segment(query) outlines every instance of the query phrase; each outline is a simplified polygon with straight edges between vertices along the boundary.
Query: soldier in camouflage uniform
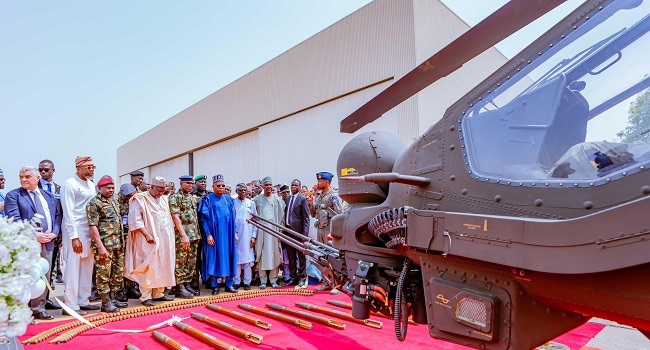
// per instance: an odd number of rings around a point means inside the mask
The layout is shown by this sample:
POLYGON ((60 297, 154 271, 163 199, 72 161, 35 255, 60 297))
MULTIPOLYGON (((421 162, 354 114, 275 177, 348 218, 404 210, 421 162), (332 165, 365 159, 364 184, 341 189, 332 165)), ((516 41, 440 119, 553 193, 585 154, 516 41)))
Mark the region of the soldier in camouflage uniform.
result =
POLYGON ((92 247, 94 254, 96 273, 96 286, 102 300, 101 312, 119 312, 118 307, 128 307, 127 303, 114 300, 116 292, 121 291, 124 269, 124 242, 122 230, 122 220, 119 214, 119 205, 113 197, 115 186, 113 180, 110 176, 103 176, 97 184, 100 192, 86 203, 86 209, 92 240, 92 247))
MULTIPOLYGON (((126 240, 128 235, 128 222, 129 200, 137 191, 136 187, 131 183, 121 185, 119 192, 116 197, 116 200, 119 206, 121 221, 122 219, 122 231, 124 235, 124 239, 126 240)), ((125 288, 122 290, 117 292, 115 298, 120 301, 124 302, 128 301, 128 298, 137 299, 141 296, 137 283, 128 279, 124 278, 124 284, 125 288)), ((134 172, 131 174, 133 183, 134 173, 137 174, 142 172, 134 172)))
POLYGON ((192 299, 197 290, 193 289, 190 284, 195 273, 196 269, 197 252, 200 235, 198 230, 197 201, 195 197, 191 194, 194 184, 192 177, 188 175, 179 177, 180 183, 180 190, 169 197, 169 206, 172 218, 175 228, 176 265, 175 266, 176 288, 175 293, 177 297, 188 299, 192 299))
MULTIPOLYGON (((320 172, 316 174, 317 180, 317 186, 321 193, 320 195, 314 196, 313 201, 310 205, 311 216, 317 219, 315 225, 317 229, 317 238, 320 243, 328 244, 328 236, 331 230, 330 223, 332 217, 342 212, 342 202, 338 195, 330 186, 334 175, 328 172, 320 172)), ((323 281, 323 285, 317 289, 319 291, 332 290, 334 286, 330 285, 327 281, 323 281)), ((341 293, 334 289, 331 294, 336 294, 341 293)))
MULTIPOLYGON (((202 261, 202 241, 201 237, 203 237, 202 229, 201 225, 197 224, 199 231, 199 240, 197 244, 196 265, 195 272, 193 275, 190 285, 196 291, 195 296, 199 296, 199 287, 200 273, 202 261)), ((194 191, 190 193, 196 198, 197 206, 197 211, 199 210, 198 206, 201 202, 201 200, 208 194, 212 192, 207 189, 207 176, 202 174, 194 177, 195 187, 194 191)))

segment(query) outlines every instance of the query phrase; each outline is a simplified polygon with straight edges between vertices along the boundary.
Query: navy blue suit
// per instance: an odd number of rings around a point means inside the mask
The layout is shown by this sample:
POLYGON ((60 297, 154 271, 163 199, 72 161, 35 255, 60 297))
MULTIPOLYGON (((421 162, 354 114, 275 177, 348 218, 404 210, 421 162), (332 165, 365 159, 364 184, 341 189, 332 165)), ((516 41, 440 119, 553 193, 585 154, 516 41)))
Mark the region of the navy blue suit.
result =
MULTIPOLYGON (((12 217, 16 220, 31 220, 36 213, 36 207, 28 191, 21 187, 11 191, 5 196, 5 214, 8 218, 12 217)), ((52 227, 51 232, 59 236, 61 227, 62 213, 60 208, 56 203, 55 198, 53 194, 45 190, 41 190, 40 193, 44 198, 48 205, 51 217, 52 227)), ((54 239, 46 244, 46 251, 52 251, 55 244, 54 239)))

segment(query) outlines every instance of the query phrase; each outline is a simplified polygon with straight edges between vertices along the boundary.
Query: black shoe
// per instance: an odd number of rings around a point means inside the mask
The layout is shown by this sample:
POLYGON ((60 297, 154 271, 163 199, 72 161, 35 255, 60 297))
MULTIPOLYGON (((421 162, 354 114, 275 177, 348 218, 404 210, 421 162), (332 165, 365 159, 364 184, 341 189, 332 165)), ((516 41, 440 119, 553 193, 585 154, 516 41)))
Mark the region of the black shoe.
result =
POLYGON ((142 305, 149 307, 151 307, 155 306, 155 304, 152 299, 149 299, 142 301, 142 305))
POLYGON ((236 284, 231 287, 237 290, 240 288, 240 284, 236 284))
POLYGON ((198 289, 191 286, 190 283, 184 283, 185 289, 189 292, 195 296, 200 296, 200 292, 198 289))
POLYGON ((128 302, 128 299, 125 292, 122 290, 115 293, 115 300, 119 301, 120 302, 128 302))
POLYGON ((63 278, 61 277, 63 276, 57 276, 55 280, 56 283, 60 283, 63 284, 64 282, 63 278))
POLYGON ((231 293, 238 293, 238 290, 231 287, 225 287, 225 291, 231 293))
POLYGON ((138 299, 142 296, 140 291, 134 287, 130 287, 126 289, 126 297, 130 299, 138 299))
POLYGON ((101 298, 98 292, 96 290, 91 293, 91 294, 88 298, 89 301, 93 302, 101 299, 101 298))
POLYGON ((126 308, 128 307, 128 303, 127 302, 123 302, 116 300, 118 299, 114 299, 110 301, 114 304, 112 305, 114 305, 119 308, 126 308))
POLYGON ((121 311, 111 302, 109 301, 105 303, 102 303, 101 307, 101 311, 107 313, 116 313, 121 311))
MULTIPOLYGON (((79 315, 83 316, 88 315, 88 313, 87 311, 79 310, 75 310, 79 315)), ((62 315, 72 316, 65 310, 63 310, 62 313, 62 315)))
POLYGON ((183 286, 182 284, 178 286, 176 296, 183 299, 193 299, 194 297, 194 295, 187 290, 184 285, 183 286))
POLYGON ((212 292, 212 295, 218 295, 220 291, 220 288, 216 287, 218 288, 214 288, 212 292))
POLYGON ((249 285, 244 284, 243 287, 243 289, 247 291, 251 289, 251 286, 249 285))
POLYGON ((55 310, 62 309, 62 307, 55 301, 57 300, 47 300, 45 304, 45 309, 50 310, 55 310))
POLYGON ((286 282, 286 286, 293 286, 298 285, 298 280, 293 278, 292 278, 290 280, 286 282))
POLYGON ((33 312, 33 315, 34 319, 47 320, 55 319, 54 318, 54 316, 50 314, 45 311, 35 311, 37 312, 33 312))
POLYGON ((100 307, 96 305, 88 304, 90 305, 80 305, 80 310, 90 311, 95 310, 100 310, 100 307))
POLYGON ((179 290, 175 285, 174 287, 173 287, 169 290, 167 294, 169 295, 173 295, 178 296, 179 290))
POLYGON ((154 298, 153 301, 173 301, 174 299, 174 298, 163 294, 163 296, 158 298, 154 298))

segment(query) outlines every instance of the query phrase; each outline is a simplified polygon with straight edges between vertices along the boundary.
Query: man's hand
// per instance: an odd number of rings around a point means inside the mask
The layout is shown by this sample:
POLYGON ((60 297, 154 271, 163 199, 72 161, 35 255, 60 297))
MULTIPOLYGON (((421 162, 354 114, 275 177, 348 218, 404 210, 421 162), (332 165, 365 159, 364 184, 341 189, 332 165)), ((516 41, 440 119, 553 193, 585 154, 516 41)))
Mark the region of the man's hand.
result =
POLYGON ((102 244, 102 246, 98 248, 99 258, 101 260, 109 260, 108 253, 104 246, 102 244))
POLYGON ((210 235, 208 236, 207 237, 207 241, 208 245, 212 246, 216 245, 215 244, 214 238, 210 235))
POLYGON ((73 239, 72 240, 72 245, 73 251, 77 254, 81 254, 83 250, 83 246, 79 238, 75 238, 73 239))
POLYGON ((40 243, 44 244, 49 242, 55 238, 57 236, 52 233, 44 233, 40 231, 39 230, 36 234, 37 241, 40 243))
POLYGON ((255 248, 256 240, 256 239, 254 236, 252 239, 251 237, 250 246, 251 248, 255 248))
POLYGON ((146 241, 151 244, 155 244, 155 239, 149 234, 144 234, 146 241))
POLYGON ((182 249, 189 250, 190 244, 189 237, 185 234, 184 233, 181 237, 181 243, 182 249))

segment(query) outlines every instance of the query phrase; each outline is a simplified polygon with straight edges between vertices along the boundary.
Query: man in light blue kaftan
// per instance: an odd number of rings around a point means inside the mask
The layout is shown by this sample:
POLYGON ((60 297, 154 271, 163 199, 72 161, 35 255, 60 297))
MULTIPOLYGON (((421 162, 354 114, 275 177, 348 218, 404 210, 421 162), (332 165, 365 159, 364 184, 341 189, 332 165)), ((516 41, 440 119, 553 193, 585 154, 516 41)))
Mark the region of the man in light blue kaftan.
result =
POLYGON ((213 288, 213 295, 219 294, 218 278, 225 279, 226 291, 237 294, 237 290, 233 288, 233 277, 237 271, 236 216, 233 198, 224 192, 225 184, 222 175, 214 175, 213 180, 213 192, 203 198, 199 207, 199 217, 203 230, 203 257, 201 275, 208 288, 213 288))

